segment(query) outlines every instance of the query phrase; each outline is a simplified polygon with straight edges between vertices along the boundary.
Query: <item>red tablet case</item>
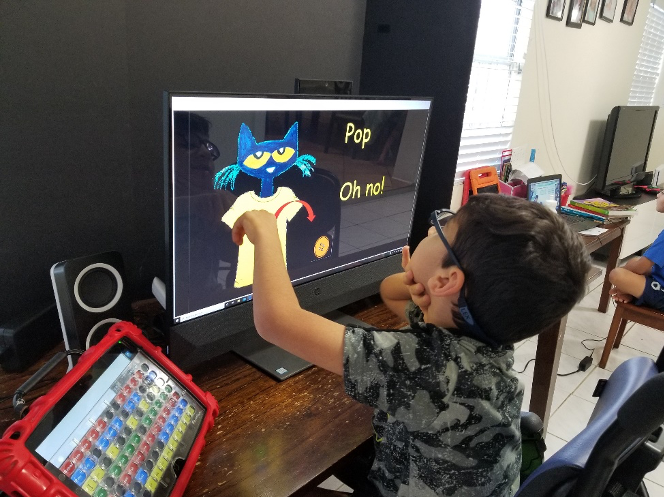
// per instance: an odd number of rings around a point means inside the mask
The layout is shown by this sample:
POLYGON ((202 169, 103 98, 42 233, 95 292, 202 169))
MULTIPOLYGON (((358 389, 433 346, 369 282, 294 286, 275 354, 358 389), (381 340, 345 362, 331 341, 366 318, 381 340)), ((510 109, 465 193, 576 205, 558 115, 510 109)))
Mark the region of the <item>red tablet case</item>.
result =
POLYGON ((97 360, 121 338, 126 337, 140 348, 185 388, 207 409, 198 434, 169 497, 178 497, 182 495, 193 472, 196 462, 205 443, 204 436, 213 427, 213 421, 219 410, 217 401, 210 392, 204 392, 192 382, 192 376, 184 373, 161 352, 161 348, 152 345, 143 335, 140 329, 128 322, 120 322, 113 326, 101 342, 87 350, 80 358, 75 367, 70 371, 45 395, 35 400, 25 418, 12 424, 5 432, 0 442, 0 489, 13 497, 77 497, 75 493, 66 486, 37 459, 25 446, 25 442, 43 417, 83 376, 97 360))

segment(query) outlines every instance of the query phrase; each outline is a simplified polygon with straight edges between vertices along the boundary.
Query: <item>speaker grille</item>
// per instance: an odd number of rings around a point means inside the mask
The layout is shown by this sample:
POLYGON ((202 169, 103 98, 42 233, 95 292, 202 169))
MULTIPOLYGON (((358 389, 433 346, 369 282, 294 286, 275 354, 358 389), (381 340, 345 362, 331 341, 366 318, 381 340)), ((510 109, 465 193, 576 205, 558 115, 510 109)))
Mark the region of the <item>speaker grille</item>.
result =
POLYGON ((115 276, 105 269, 100 268, 96 268, 83 275, 79 283, 79 292, 82 302, 88 306, 94 308, 99 308, 108 305, 115 297, 118 291, 118 287, 115 276))

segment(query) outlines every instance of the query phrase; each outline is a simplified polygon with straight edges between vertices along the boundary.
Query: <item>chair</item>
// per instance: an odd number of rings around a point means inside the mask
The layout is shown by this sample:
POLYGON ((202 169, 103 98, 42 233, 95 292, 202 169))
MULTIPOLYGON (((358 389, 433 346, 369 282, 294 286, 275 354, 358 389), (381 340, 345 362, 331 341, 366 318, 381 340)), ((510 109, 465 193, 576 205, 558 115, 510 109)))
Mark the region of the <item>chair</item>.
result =
POLYGON ((651 308, 625 303, 618 302, 616 306, 615 313, 609 331, 599 364, 601 368, 605 369, 612 349, 618 348, 622 339, 627 322, 632 321, 664 332, 664 313, 651 308))
POLYGON ((664 438, 661 427, 664 418, 664 350, 657 361, 644 357, 637 357, 627 360, 614 371, 604 385, 590 420, 582 431, 536 470, 522 484, 515 497, 601 497, 611 487, 612 496, 648 496, 643 480, 644 475, 657 467, 664 455, 664 438))

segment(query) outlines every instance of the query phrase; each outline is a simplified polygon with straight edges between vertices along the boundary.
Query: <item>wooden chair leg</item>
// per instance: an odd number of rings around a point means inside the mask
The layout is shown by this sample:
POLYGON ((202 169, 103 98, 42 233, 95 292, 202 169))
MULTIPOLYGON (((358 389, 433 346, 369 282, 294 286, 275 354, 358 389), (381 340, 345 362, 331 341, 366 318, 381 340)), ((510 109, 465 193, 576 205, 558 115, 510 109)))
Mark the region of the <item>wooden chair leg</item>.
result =
POLYGON ((628 321, 627 319, 621 319, 621 321, 613 347, 615 349, 619 347, 625 331, 626 325, 628 321))
POLYGON ((605 369, 619 329, 622 324, 624 330, 624 325, 622 322, 623 309, 619 306, 617 306, 609 331, 606 341, 599 364, 602 369, 605 369))

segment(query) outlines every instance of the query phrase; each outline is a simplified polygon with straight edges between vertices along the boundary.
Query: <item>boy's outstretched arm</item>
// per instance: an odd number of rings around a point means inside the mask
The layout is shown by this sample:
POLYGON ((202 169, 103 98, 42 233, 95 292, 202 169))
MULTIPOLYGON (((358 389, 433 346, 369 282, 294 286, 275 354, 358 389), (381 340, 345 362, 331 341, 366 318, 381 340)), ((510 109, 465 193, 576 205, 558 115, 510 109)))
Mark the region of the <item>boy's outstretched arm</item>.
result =
POLYGON ((236 222, 232 231, 232 240, 240 246, 245 235, 255 247, 255 258, 253 288, 254 323, 260 335, 266 340, 306 360, 337 374, 343 374, 343 358, 344 326, 301 308, 294 291, 283 260, 275 216, 265 211, 249 211, 241 216, 236 222))

